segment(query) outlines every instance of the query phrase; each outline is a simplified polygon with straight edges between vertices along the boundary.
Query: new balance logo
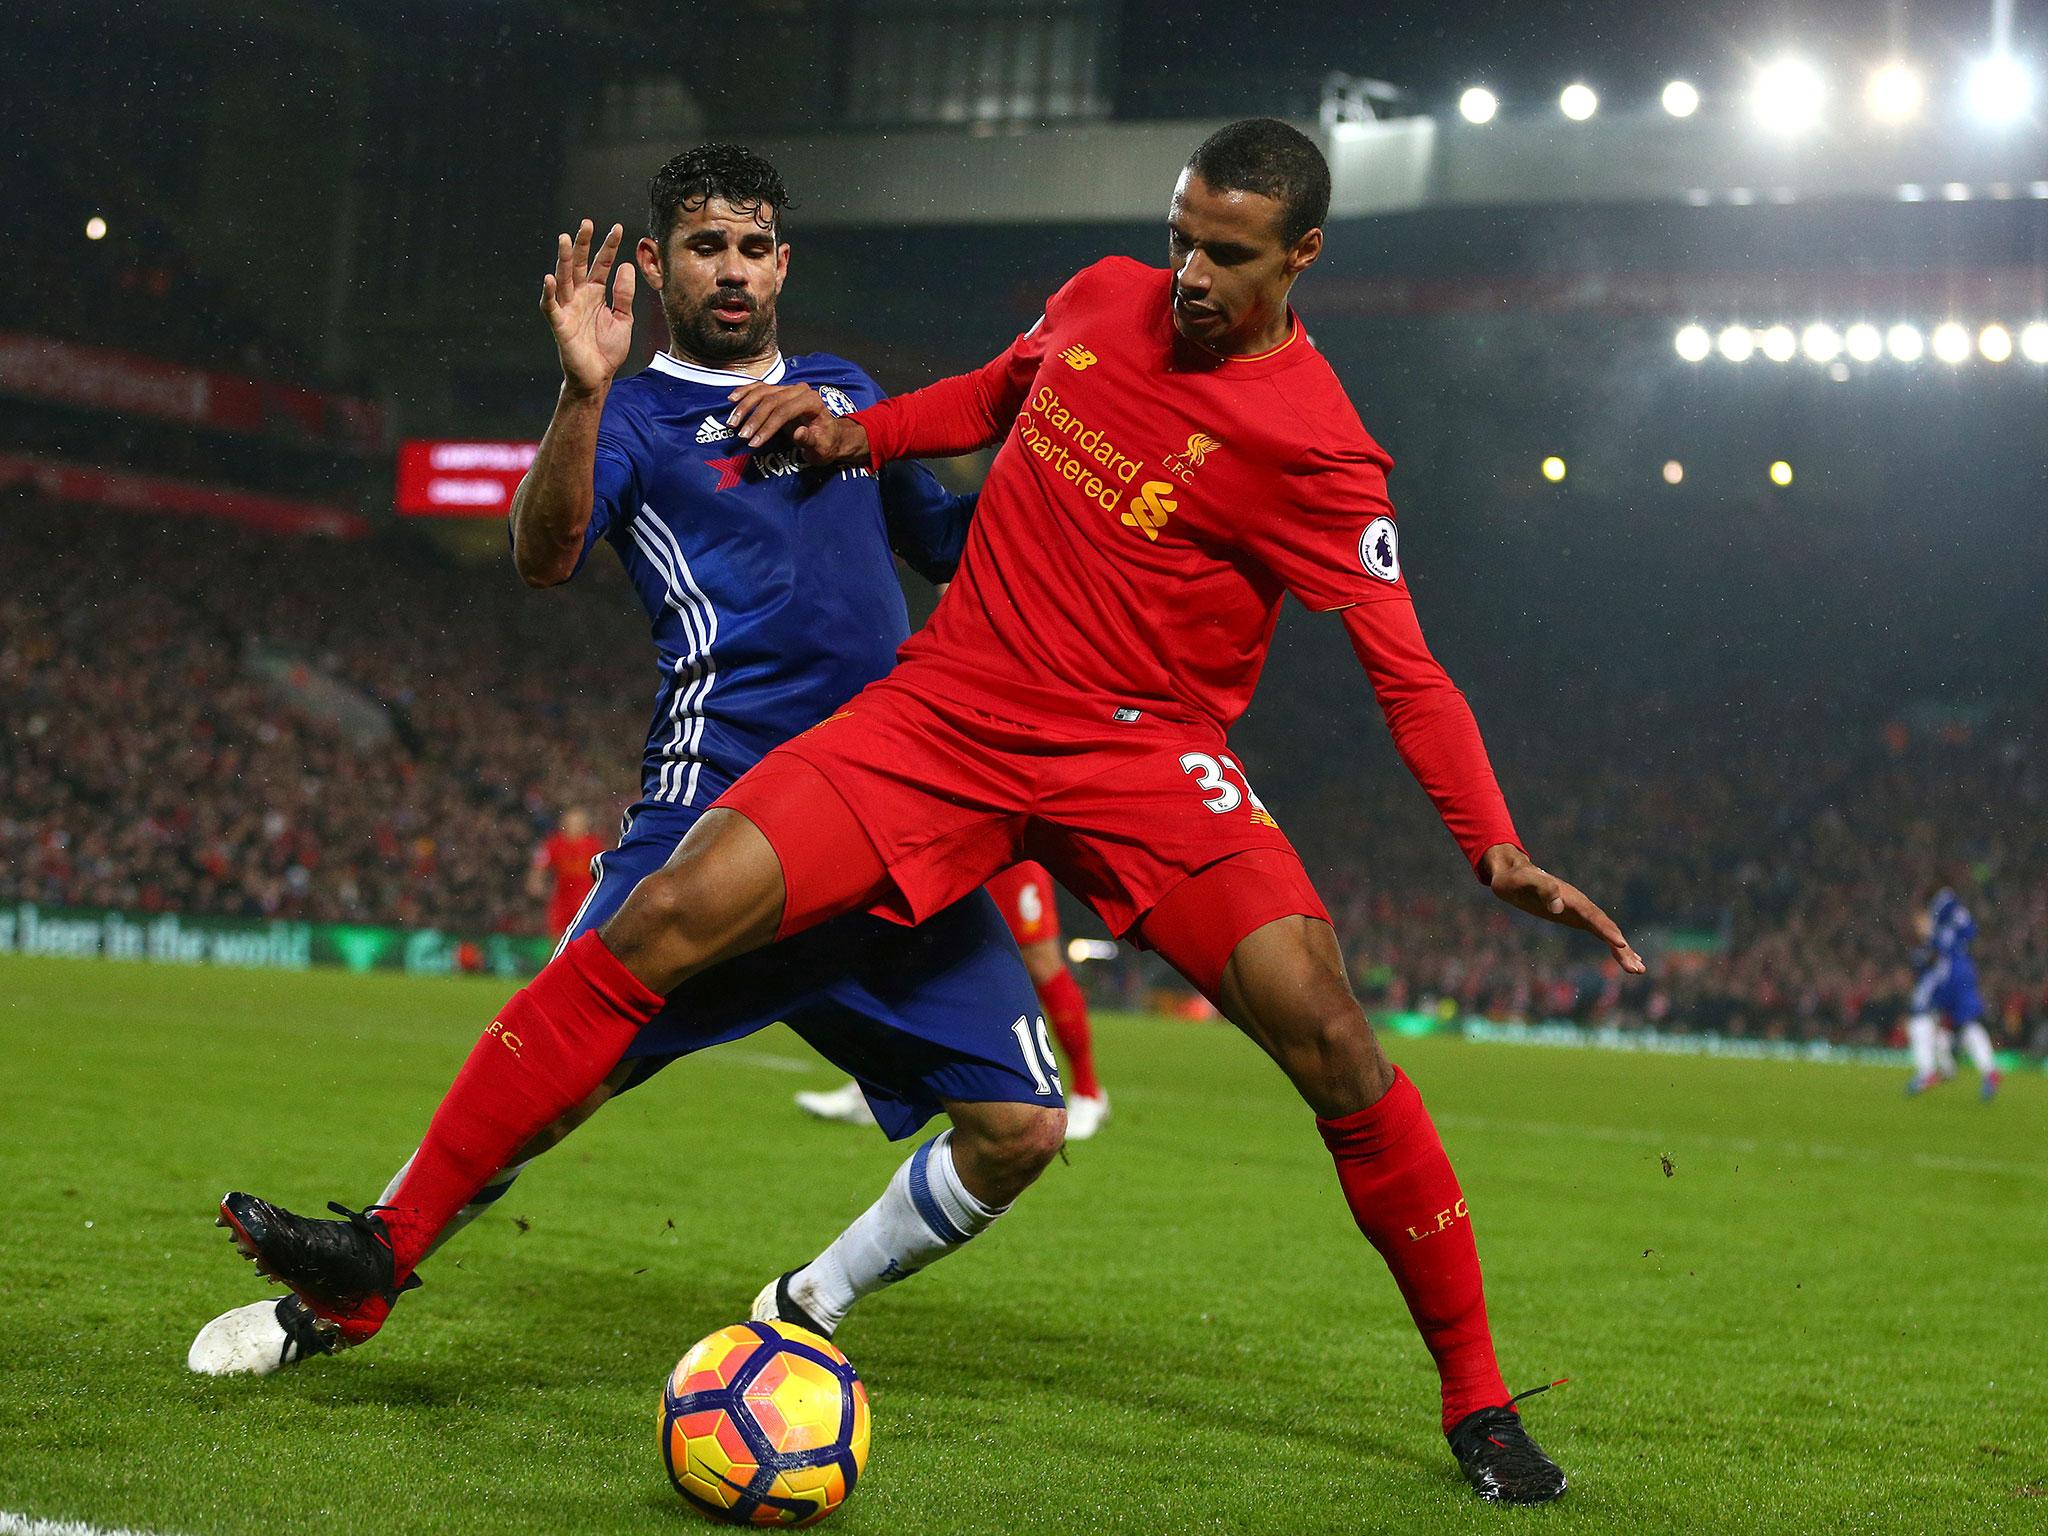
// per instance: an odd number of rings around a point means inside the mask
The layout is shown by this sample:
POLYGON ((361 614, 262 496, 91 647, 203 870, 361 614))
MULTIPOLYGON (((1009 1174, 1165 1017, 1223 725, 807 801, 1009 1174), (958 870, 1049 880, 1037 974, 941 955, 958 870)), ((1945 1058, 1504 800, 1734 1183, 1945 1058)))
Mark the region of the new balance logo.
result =
POLYGON ((1159 529, 1168 522, 1170 514, 1177 510, 1177 501, 1169 494, 1174 488, 1169 482, 1153 480, 1145 482, 1133 498, 1130 509, 1122 514, 1120 521, 1125 525, 1142 531, 1148 541, 1157 541, 1159 529))
POLYGON ((1060 353, 1061 360, 1077 371, 1082 371, 1099 361, 1098 356, 1082 345, 1076 343, 1060 353))
POLYGON ((707 415, 697 430, 695 439, 698 444, 707 444, 727 440, 736 436, 734 429, 714 416, 707 415))

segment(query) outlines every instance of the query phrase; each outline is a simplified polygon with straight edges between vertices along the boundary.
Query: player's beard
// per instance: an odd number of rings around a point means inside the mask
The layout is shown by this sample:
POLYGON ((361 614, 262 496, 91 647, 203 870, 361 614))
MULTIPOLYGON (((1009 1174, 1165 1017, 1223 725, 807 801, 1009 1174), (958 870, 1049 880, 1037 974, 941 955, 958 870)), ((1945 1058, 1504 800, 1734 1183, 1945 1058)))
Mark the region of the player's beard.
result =
POLYGON ((665 304, 670 331, 676 345, 687 354, 716 365, 759 357, 774 348, 776 337, 776 317, 774 297, 759 302, 750 294, 741 295, 750 307, 747 319, 740 325, 729 324, 714 313, 714 304, 732 299, 731 293, 715 292, 700 300, 679 294, 665 304))

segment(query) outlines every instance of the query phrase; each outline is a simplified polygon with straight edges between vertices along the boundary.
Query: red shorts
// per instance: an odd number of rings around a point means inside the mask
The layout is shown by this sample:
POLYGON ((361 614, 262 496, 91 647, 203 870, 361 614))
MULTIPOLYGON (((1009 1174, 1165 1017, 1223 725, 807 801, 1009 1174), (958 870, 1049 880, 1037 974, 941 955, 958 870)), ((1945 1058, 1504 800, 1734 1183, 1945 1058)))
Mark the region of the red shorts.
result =
POLYGON ((1057 942, 1060 932, 1054 888, 1051 877, 1041 864, 1027 860, 1014 865, 987 882, 986 888, 1001 912, 1015 941, 1022 946, 1049 940, 1057 942))
POLYGON ((1329 920, 1295 852, 1214 732, 1163 723, 1014 722, 944 700, 892 678, 872 685, 829 719, 772 752, 718 801, 760 827, 781 860, 786 890, 781 938, 849 910, 864 909, 907 924, 923 921, 1024 857, 1041 862, 1116 933, 1155 948, 1212 996, 1236 941, 1275 918, 1296 914, 1329 920), (1214 904, 1177 899, 1169 936, 1144 920, 1193 877, 1247 853, 1236 877, 1202 882, 1221 898, 1214 904))

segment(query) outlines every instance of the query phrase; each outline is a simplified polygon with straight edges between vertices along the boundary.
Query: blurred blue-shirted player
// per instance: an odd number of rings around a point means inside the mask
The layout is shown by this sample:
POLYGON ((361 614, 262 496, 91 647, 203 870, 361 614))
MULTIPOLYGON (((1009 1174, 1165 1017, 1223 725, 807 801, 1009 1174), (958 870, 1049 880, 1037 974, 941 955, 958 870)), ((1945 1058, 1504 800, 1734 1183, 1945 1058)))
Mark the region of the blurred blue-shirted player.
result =
POLYGON ((1906 1091, 1915 1095, 1954 1075, 1953 1055, 1944 1050, 1943 1028, 1954 1028, 1979 1073, 1981 1096, 1987 1101, 1995 1097, 2001 1078, 1985 1019, 1971 946, 1977 931, 1973 917, 1952 889, 1942 888, 1916 917, 1918 943, 1912 957, 1915 979, 1907 1028, 1915 1072, 1906 1091))
MULTIPOLYGON (((726 422, 732 390, 749 382, 807 382, 842 415, 875 402, 878 388, 858 367, 831 355, 781 356, 775 310, 791 252, 780 227, 788 196, 772 165, 734 146, 706 145, 667 162, 650 185, 652 234, 635 251, 639 271, 661 297, 671 344, 643 373, 612 383, 630 348, 635 264, 621 264, 608 301, 605 287, 624 232, 615 226, 592 259, 590 222, 562 237, 543 300, 565 372, 558 408, 511 514, 515 562, 530 585, 551 586, 571 578, 600 539, 614 548, 650 617, 660 678, 642 768, 642 791, 564 940, 604 924, 640 879, 666 863, 698 816, 767 751, 817 723, 891 667, 909 622, 891 551, 934 582, 948 579, 964 545, 973 498, 951 496, 920 465, 814 472, 793 452, 742 440, 726 422)), ((880 1126, 896 1140, 943 1110, 954 1127, 917 1147, 878 1201, 813 1262, 770 1282, 755 1300, 756 1320, 783 1318, 829 1336, 859 1298, 953 1251, 989 1225, 1056 1155, 1065 1134, 1061 1090, 1033 986, 995 904, 980 891, 915 929, 856 913, 692 978, 642 1034, 604 1087, 526 1148, 447 1229, 443 1241, 503 1194, 525 1161, 560 1140, 613 1093, 637 1085, 676 1057, 784 1022, 861 1083, 880 1126)), ((261 1373, 371 1337, 390 1308, 372 1303, 361 1320, 324 1333, 294 1296, 237 1309, 208 1324, 189 1352, 195 1371, 261 1373)))

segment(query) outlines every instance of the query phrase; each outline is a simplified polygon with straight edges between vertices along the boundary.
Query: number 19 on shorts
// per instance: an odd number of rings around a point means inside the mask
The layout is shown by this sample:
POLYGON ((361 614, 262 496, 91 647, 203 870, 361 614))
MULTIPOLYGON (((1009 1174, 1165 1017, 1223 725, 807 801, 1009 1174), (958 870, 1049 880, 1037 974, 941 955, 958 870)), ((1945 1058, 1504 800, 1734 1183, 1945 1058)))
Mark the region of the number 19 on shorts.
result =
POLYGON ((1010 1028, 1018 1043, 1023 1060, 1033 1080, 1037 1094, 1049 1096, 1056 1092, 1063 1093, 1057 1064, 1049 1041, 1046 1021, 1042 1015, 1034 1020, 1021 1015, 1010 1028))

